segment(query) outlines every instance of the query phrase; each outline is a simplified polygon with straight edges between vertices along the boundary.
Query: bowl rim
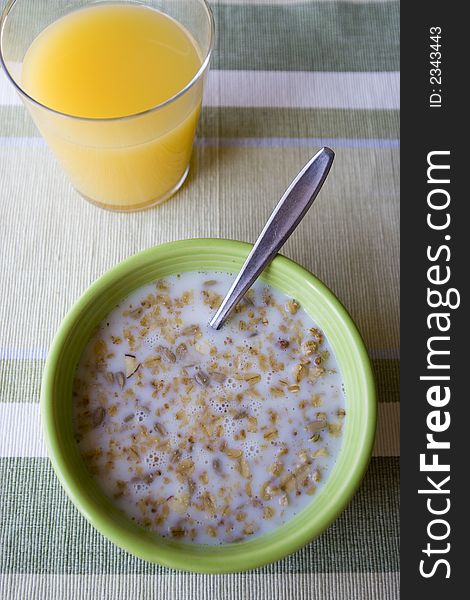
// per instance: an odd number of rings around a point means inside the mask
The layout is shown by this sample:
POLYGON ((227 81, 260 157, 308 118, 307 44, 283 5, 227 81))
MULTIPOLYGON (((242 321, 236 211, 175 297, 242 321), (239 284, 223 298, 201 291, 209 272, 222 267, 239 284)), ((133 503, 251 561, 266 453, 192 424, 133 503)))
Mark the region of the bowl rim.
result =
POLYGON ((360 333, 346 309, 329 288, 314 275, 294 261, 278 253, 269 269, 278 267, 300 277, 317 290, 334 308, 335 316, 349 333, 362 373, 363 390, 367 417, 361 435, 362 444, 354 460, 354 468, 349 478, 342 483, 341 493, 336 494, 332 508, 320 519, 314 520, 279 543, 242 556, 231 555, 227 557, 222 549, 231 549, 252 544, 256 540, 221 546, 205 546, 205 548, 218 549, 218 553, 211 554, 210 558, 191 560, 195 558, 190 551, 182 548, 201 548, 202 545, 169 543, 168 547, 160 548, 149 540, 137 539, 137 533, 126 530, 118 524, 106 520, 100 512, 99 507, 88 500, 80 487, 75 484, 71 468, 60 449, 59 438, 59 426, 55 418, 55 407, 54 389, 59 373, 58 368, 63 350, 76 323, 90 307, 94 298, 100 297, 104 288, 120 280, 148 259, 156 260, 209 249, 215 254, 222 253, 247 256, 253 246, 244 242, 215 238, 194 238, 157 245, 129 257, 108 270, 90 285, 73 305, 64 318, 51 344, 43 374, 41 388, 41 416, 46 445, 53 468, 62 486, 77 509, 101 534, 121 548, 142 559, 165 566, 200 573, 224 573, 245 571, 276 561, 296 551, 318 536, 335 520, 352 498, 360 484, 369 464, 375 437, 377 410, 375 383, 370 360, 360 333))

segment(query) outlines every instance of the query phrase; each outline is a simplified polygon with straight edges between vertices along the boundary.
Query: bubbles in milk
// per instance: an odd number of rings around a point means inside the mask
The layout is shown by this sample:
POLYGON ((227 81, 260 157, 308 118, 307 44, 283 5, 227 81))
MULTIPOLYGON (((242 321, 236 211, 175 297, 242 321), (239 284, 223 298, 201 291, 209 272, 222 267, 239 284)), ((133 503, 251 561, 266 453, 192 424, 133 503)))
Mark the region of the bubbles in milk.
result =
POLYGON ((161 466, 161 456, 156 452, 151 451, 153 452, 148 453, 145 460, 150 469, 154 469, 157 467, 161 466))
POLYGON ((251 441, 243 441, 242 446, 244 453, 247 458, 256 458, 260 451, 258 443, 251 441))
POLYGON ((155 334, 148 335, 145 339, 144 337, 144 343, 148 346, 149 350, 154 348, 160 343, 161 339, 159 334, 157 333, 153 333, 155 334))
POLYGON ((139 480, 138 480, 133 483, 133 487, 135 492, 140 495, 148 491, 149 486, 141 481, 139 480))
MULTIPOLYGON (((107 413, 104 426, 79 434, 81 452, 91 454, 99 440, 101 456, 93 465, 98 482, 109 496, 133 519, 169 538, 172 527, 196 528, 196 542, 209 544, 229 542, 245 536, 244 528, 255 523, 257 536, 288 520, 311 501, 311 496, 292 490, 288 506, 281 508, 279 494, 268 500, 262 495, 262 486, 271 481, 274 488, 279 487, 281 479, 298 469, 300 451, 327 448, 328 455, 309 459, 313 468, 323 469, 319 490, 334 464, 342 440, 321 432, 322 442, 313 444, 305 427, 320 411, 333 421, 342 405, 344 391, 334 357, 327 363, 331 373, 317 384, 314 391, 323 397, 320 406, 309 403, 314 394, 305 378, 299 382, 298 394, 287 391, 295 381, 293 371, 301 352, 284 326, 292 318, 281 311, 286 299, 277 291, 269 290, 274 303, 267 305, 263 299, 264 284, 254 284, 253 303, 234 315, 221 331, 213 331, 207 324, 214 311, 209 305, 211 294, 222 296, 231 285, 230 275, 215 273, 193 274, 165 277, 165 292, 175 304, 189 289, 193 292, 194 304, 178 306, 171 318, 166 305, 160 306, 158 316, 169 324, 176 317, 178 325, 165 333, 158 326, 144 334, 141 322, 121 315, 130 306, 142 306, 142 300, 150 294, 156 297, 157 283, 137 291, 106 318, 107 327, 100 332, 113 354, 96 381, 90 381, 90 390, 104 385, 109 387, 109 403, 117 406, 116 414, 107 413), (138 375, 127 379, 123 388, 107 383, 105 372, 126 372, 121 356, 125 353, 135 354, 141 363, 138 375), (176 355, 177 345, 186 344, 186 354, 174 362, 159 357, 154 373, 149 366, 163 345, 176 355), (162 522, 155 520, 169 498, 174 498, 173 507, 162 522), (117 480, 128 482, 128 493, 115 498, 117 480), (180 477, 177 470, 181 462, 189 459, 193 462, 192 469, 180 477), (256 316, 258 309, 270 324, 250 323, 248 312, 256 316), (110 442, 116 455, 112 470, 105 469, 110 442), (278 460, 282 463, 283 473, 277 480, 270 470, 278 460), (184 329, 196 324, 201 332, 199 337, 183 334, 184 329), (210 496, 216 505, 214 514, 201 508, 210 496), (123 332, 124 327, 131 328, 135 339, 132 346, 123 332), (129 446, 137 447, 139 458, 128 459, 129 446), (264 519, 262 510, 267 507, 274 510, 272 519, 264 519), (243 474, 240 456, 249 465, 249 476, 243 474), (212 537, 206 528, 210 525, 216 529, 216 537, 212 537), (289 350, 278 341, 291 339, 289 350), (261 377, 254 382, 243 376, 248 374, 261 377), (110 336, 119 337, 123 341, 115 346, 110 336), (205 280, 215 280, 219 283, 203 286, 205 280), (177 501, 190 498, 182 509, 177 501), (210 425, 211 434, 203 433, 205 425, 210 425), (274 429, 275 438, 263 435, 274 429), (178 378, 178 386, 167 385, 178 378), (288 453, 280 455, 284 446, 288 447, 288 453), (278 395, 270 391, 272 387, 278 388, 278 395), (236 520, 238 511, 246 516, 236 520), (230 456, 228 450, 242 453, 230 456), (187 373, 181 376, 182 365, 187 373)), ((304 319, 304 330, 315 325, 300 310, 294 319, 304 319)), ((96 410, 96 400, 90 391, 89 413, 96 410)), ((93 347, 91 343, 88 365, 93 365, 93 347)), ((78 397, 86 391, 79 388, 78 397)))
POLYGON ((142 422, 146 421, 149 416, 149 411, 145 409, 139 409, 135 414, 135 418, 136 418, 138 422, 142 423, 142 422))

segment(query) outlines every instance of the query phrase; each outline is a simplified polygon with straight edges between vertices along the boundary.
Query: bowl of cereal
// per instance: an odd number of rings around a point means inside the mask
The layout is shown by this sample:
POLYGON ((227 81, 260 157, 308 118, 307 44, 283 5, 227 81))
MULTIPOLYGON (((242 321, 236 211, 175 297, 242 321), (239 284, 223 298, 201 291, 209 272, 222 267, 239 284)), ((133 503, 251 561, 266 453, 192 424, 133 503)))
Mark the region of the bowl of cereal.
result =
POLYGON ((367 468, 375 435, 376 403, 373 376, 364 343, 349 315, 333 293, 311 273, 279 254, 241 301, 226 324, 217 332, 207 325, 251 248, 250 244, 220 239, 197 239, 169 243, 146 250, 122 262, 98 279, 71 308, 52 343, 44 372, 41 395, 42 417, 48 451, 57 476, 74 504, 98 531, 122 548, 143 559, 174 568, 209 573, 243 571, 277 560, 315 539, 339 514, 354 494, 367 468))

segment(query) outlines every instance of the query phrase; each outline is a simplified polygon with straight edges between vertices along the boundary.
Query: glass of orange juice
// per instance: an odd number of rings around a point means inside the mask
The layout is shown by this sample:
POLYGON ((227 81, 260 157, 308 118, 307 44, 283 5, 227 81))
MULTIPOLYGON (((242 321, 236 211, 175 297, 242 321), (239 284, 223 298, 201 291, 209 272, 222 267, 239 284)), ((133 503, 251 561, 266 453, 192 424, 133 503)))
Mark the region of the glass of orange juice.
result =
POLYGON ((187 177, 194 138, 202 101, 204 83, 214 42, 214 24, 211 11, 205 0, 170 0, 139 2, 113 0, 104 2, 76 0, 9 0, 0 22, 0 59, 7 75, 16 88, 40 131, 52 149, 77 191, 88 200, 104 208, 121 211, 140 210, 164 201, 177 191, 187 177))

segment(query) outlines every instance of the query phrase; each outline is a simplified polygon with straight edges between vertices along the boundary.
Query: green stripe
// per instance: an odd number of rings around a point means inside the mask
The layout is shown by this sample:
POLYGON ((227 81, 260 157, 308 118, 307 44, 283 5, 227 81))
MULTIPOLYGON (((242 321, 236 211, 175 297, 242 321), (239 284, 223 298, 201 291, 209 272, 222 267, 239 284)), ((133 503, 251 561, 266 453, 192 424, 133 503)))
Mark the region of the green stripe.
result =
MULTIPOLYGON (((1 359, 0 364, 0 402, 39 402, 40 388, 41 379, 45 361, 40 359, 1 359)), ((372 361, 376 377, 379 402, 399 402, 399 360, 381 359, 372 361)))
MULTIPOLYGON (((399 137, 399 111, 391 110, 362 110, 328 109, 206 107, 205 107, 204 106, 198 132, 199 137, 224 138, 253 137, 261 138, 282 137, 367 138, 395 139, 399 137)), ((1 106, 0 111, 0 137, 39 137, 38 131, 23 106, 1 106)))
POLYGON ((400 402, 400 361, 397 359, 376 359, 372 360, 372 364, 376 379, 377 392, 378 402, 400 402))
MULTIPOLYGON (((1 459, 0 464, 0 479, 3 489, 0 499, 1 528, 0 533, 0 573, 76 573, 157 574, 171 572, 167 569, 146 563, 122 551, 96 532, 76 510, 63 492, 47 459, 1 459)), ((283 572, 288 573, 329 572, 389 572, 398 570, 398 540, 399 464, 397 458, 374 458, 359 491, 344 512, 324 534, 297 553, 275 564, 258 570, 266 573, 283 572)))
POLYGON ((216 22, 217 42, 212 66, 221 69, 229 69, 331 71, 399 71, 399 2, 358 4, 338 2, 325 2, 284 6, 248 5, 221 5, 213 7, 216 22))
POLYGON ((302 137, 349 138, 378 138, 391 139, 399 137, 399 112, 392 110, 359 110, 280 108, 237 108, 231 107, 217 108, 207 107, 203 109, 199 135, 203 137, 235 138, 240 137, 302 137))
POLYGON ((44 360, 24 359, 2 359, 0 362, 0 401, 5 402, 39 402, 40 384, 45 361, 44 360))
MULTIPOLYGON (((307 71, 399 71, 399 2, 358 3, 322 2, 291 5, 220 5, 212 6, 216 24, 216 46, 213 57, 212 66, 219 69, 229 69, 307 71)), ((39 33, 45 16, 49 11, 56 19, 58 4, 64 6, 62 0, 29 3, 22 20, 22 29, 39 33)), ((18 50, 12 59, 21 60, 22 56, 18 50)))

